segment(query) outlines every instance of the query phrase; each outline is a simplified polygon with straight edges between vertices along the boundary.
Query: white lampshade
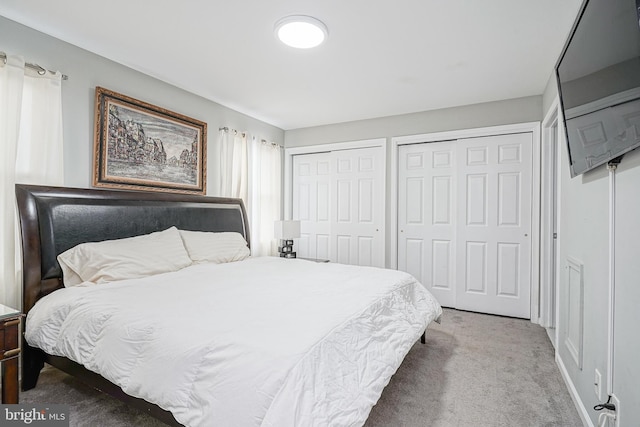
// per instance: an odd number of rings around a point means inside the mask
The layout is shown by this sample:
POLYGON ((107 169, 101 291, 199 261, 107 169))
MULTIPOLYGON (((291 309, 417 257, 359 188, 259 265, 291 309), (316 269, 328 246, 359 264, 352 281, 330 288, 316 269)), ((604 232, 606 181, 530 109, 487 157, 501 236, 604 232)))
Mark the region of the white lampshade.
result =
POLYGON ((275 221, 274 233, 276 238, 284 240, 291 240, 300 237, 300 220, 282 220, 280 221, 275 221))

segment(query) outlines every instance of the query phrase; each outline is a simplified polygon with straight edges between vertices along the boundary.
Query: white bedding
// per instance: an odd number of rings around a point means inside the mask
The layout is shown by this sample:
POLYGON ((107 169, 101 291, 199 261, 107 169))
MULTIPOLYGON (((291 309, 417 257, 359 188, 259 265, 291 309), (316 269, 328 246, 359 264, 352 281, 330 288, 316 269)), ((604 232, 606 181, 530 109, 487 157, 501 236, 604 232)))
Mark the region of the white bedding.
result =
POLYGON ((172 412, 177 421, 187 426, 361 426, 408 351, 429 324, 441 315, 442 310, 430 293, 410 275, 397 271, 267 257, 260 257, 232 263, 195 265, 179 271, 139 279, 61 289, 40 300, 29 313, 26 324, 26 342, 51 354, 67 357, 102 375, 131 395, 142 398, 172 412))

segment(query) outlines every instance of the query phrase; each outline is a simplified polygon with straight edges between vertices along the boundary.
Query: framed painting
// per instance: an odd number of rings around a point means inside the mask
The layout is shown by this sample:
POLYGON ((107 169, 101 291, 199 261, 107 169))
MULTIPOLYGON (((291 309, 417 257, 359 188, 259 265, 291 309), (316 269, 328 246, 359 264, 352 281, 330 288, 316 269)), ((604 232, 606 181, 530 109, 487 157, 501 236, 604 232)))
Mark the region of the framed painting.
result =
POLYGON ((100 187, 187 193, 204 195, 206 191, 206 144, 207 124, 186 116, 97 86, 95 97, 95 129, 93 186, 100 187))

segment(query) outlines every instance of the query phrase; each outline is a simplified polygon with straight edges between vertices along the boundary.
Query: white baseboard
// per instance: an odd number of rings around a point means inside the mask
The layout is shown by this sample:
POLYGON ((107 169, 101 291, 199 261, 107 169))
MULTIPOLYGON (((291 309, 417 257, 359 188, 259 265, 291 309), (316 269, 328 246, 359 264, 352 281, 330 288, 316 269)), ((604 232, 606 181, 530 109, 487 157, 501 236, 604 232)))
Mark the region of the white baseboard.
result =
POLYGON ((569 392, 572 399, 580 416, 585 427, 594 427, 594 424, 592 422, 587 410, 579 396, 579 395, 574 385, 558 352, 556 352, 555 359, 569 392))

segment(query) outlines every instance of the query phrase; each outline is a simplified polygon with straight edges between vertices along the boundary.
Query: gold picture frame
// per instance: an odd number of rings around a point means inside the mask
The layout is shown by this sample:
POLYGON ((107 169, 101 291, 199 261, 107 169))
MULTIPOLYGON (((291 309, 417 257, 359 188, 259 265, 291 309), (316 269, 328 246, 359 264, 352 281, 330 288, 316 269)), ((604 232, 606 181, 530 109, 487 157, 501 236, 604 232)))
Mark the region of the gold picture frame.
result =
POLYGON ((95 100, 95 130, 93 184, 96 187, 172 192, 204 195, 206 191, 206 141, 207 127, 206 123, 101 87, 96 87, 95 100))

